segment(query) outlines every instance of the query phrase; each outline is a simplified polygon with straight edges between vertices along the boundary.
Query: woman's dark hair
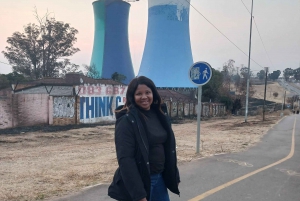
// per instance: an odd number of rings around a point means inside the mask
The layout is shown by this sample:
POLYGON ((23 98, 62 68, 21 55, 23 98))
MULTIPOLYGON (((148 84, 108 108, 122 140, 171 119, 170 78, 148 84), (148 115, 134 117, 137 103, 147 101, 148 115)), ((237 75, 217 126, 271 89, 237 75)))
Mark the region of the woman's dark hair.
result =
MULTIPOLYGON (((136 78, 132 79, 128 86, 126 96, 126 102, 124 106, 121 110, 126 109, 129 111, 130 106, 136 106, 134 95, 138 87, 138 85, 145 85, 151 89, 153 96, 153 102, 151 106, 154 104, 158 106, 157 107, 161 112, 161 105, 162 103, 161 98, 159 94, 153 81, 150 79, 144 76, 140 76, 138 77, 134 77, 136 78)), ((118 112, 117 110, 116 112, 118 112)))

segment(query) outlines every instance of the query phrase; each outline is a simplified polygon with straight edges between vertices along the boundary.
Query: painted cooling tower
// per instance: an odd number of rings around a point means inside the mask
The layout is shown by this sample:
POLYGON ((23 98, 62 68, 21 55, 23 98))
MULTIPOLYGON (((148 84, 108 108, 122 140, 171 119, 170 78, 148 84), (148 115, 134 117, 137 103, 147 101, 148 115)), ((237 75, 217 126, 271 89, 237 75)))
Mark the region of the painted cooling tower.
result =
POLYGON ((100 0, 93 2, 95 24, 94 43, 92 57, 90 65, 95 65, 96 69, 100 72, 101 77, 110 79, 113 73, 117 72, 118 73, 126 76, 124 83, 128 84, 130 80, 134 78, 134 73, 131 58, 129 46, 128 35, 128 23, 130 4, 121 0, 100 0))
POLYGON ((95 1, 94 3, 93 1, 94 17, 94 21, 95 25, 94 32, 94 41, 92 55, 90 66, 95 65, 96 70, 100 73, 100 76, 102 76, 103 59, 104 53, 105 30, 105 2, 103 1, 95 1))
POLYGON ((143 75, 152 79, 157 87, 196 87, 189 82, 188 74, 189 69, 193 63, 190 41, 189 28, 189 15, 190 1, 182 0, 148 0, 148 26, 146 43, 138 76, 143 75))

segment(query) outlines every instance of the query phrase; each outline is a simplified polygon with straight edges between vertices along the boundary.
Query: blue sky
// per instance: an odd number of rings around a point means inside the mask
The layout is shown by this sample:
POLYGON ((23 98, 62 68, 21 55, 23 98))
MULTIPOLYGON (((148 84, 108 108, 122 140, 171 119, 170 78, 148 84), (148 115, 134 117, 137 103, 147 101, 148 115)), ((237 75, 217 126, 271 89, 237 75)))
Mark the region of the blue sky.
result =
MULTIPOLYGON (((223 64, 230 59, 235 60, 235 66, 248 65, 248 58, 244 53, 248 55, 249 51, 250 18, 251 0, 191 0, 190 17, 190 29, 191 43, 194 61, 207 61, 214 69, 221 69, 223 64)), ((277 70, 283 71, 286 68, 297 69, 300 65, 300 0, 254 0, 253 15, 254 17, 252 35, 251 57, 255 62, 251 61, 251 69, 255 74, 266 66, 270 67, 270 71, 277 70)), ((57 20, 69 23, 79 31, 77 43, 74 45, 82 50, 70 58, 72 62, 81 65, 90 63, 94 33, 94 25, 92 0, 79 1, 69 0, 19 0, 15 1, 7 0, 1 0, 0 13, 0 51, 5 50, 6 42, 7 37, 11 36, 14 31, 23 31, 23 26, 29 23, 36 22, 33 13, 35 5, 40 15, 45 14, 47 10, 53 14, 57 20)), ((133 65, 136 75, 138 72, 143 52, 147 28, 147 23, 148 1, 144 0, 140 0, 131 4, 129 24, 129 40, 133 65)), ((9 63, 0 52, 0 72, 5 74, 11 72, 11 66, 2 63, 9 63)))

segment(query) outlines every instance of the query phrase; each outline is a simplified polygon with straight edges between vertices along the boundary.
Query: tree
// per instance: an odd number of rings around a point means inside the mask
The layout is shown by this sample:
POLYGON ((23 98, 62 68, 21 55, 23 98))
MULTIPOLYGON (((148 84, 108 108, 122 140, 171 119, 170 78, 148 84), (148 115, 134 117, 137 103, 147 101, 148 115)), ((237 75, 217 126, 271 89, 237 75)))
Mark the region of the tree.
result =
POLYGON ((241 79, 240 75, 236 74, 238 75, 233 76, 234 86, 235 84, 236 90, 236 92, 239 87, 240 87, 241 79))
POLYGON ((1 51, 13 67, 13 71, 23 74, 25 76, 35 79, 46 77, 57 77, 68 72, 75 72, 78 68, 78 66, 70 63, 70 61, 65 58, 71 56, 80 50, 78 48, 72 47, 77 40, 76 35, 78 31, 67 23, 56 21, 54 17, 50 18, 48 13, 42 18, 40 18, 35 10, 35 14, 38 24, 30 23, 24 27, 24 32, 14 32, 11 37, 8 37, 7 42, 10 45, 5 47, 6 51, 1 51))
POLYGON ((234 65, 235 61, 233 59, 229 59, 228 61, 223 64, 223 72, 222 70, 224 85, 227 86, 229 92, 230 90, 230 84, 235 71, 234 65))
MULTIPOLYGON (((243 78, 247 78, 248 76, 248 67, 242 67, 240 70, 240 74, 241 74, 243 78)), ((250 71, 249 75, 250 73, 250 78, 252 76, 252 72, 250 71)))
POLYGON ((23 76, 23 75, 16 72, 13 72, 5 75, 9 82, 11 83, 15 83, 29 81, 31 80, 27 78, 23 76))
POLYGON ((281 73, 281 71, 279 70, 275 71, 274 71, 270 74, 268 74, 268 78, 274 81, 274 80, 278 79, 281 73))
POLYGON ((86 65, 84 65, 84 67, 86 71, 85 75, 88 77, 95 79, 99 79, 101 78, 101 74, 100 73, 96 68, 96 67, 94 64, 90 66, 86 65))
POLYGON ((126 76, 122 74, 120 74, 116 72, 114 73, 113 73, 111 77, 112 79, 113 80, 119 82, 123 83, 122 82, 126 79, 126 76))
POLYGON ((298 68, 293 71, 294 75, 294 77, 296 80, 300 80, 300 67, 298 68))
POLYGON ((10 86, 10 84, 15 84, 19 82, 30 81, 30 79, 26 78, 22 75, 17 73, 18 72, 11 72, 13 73, 5 74, 0 74, 0 89, 6 88, 10 86))
POLYGON ((6 88, 10 86, 9 80, 7 78, 4 74, 0 74, 0 90, 6 88))
MULTIPOLYGON (((223 88, 223 74, 219 71, 212 68, 212 76, 210 81, 206 84, 202 86, 202 100, 205 101, 210 101, 210 100, 214 102, 219 100, 220 99, 223 88)), ((228 90, 225 91, 228 93, 228 90)))
POLYGON ((242 108, 241 99, 236 99, 233 101, 232 110, 232 114, 237 114, 237 111, 241 109, 242 108))
POLYGON ((265 71, 264 70, 260 70, 257 74, 257 76, 259 79, 260 80, 264 80, 265 78, 265 71))
MULTIPOLYGON (((240 96, 241 97, 241 101, 244 102, 247 92, 247 79, 245 78, 241 78, 239 82, 239 85, 237 87, 237 92, 240 96)), ((249 83, 249 97, 252 97, 254 95, 255 91, 252 85, 252 82, 250 78, 249 83)), ((244 75, 247 76, 247 75, 248 74, 244 75)))
POLYGON ((289 68, 287 68, 283 71, 284 73, 284 77, 286 81, 288 81, 290 76, 293 76, 293 69, 289 68))

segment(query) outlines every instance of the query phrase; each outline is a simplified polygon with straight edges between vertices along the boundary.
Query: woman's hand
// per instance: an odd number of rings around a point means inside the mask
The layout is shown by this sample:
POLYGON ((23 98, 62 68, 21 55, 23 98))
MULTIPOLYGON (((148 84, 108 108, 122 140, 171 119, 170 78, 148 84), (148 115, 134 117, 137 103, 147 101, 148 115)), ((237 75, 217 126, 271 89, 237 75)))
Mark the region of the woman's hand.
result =
POLYGON ((145 198, 142 199, 138 201, 147 201, 147 199, 145 198))

